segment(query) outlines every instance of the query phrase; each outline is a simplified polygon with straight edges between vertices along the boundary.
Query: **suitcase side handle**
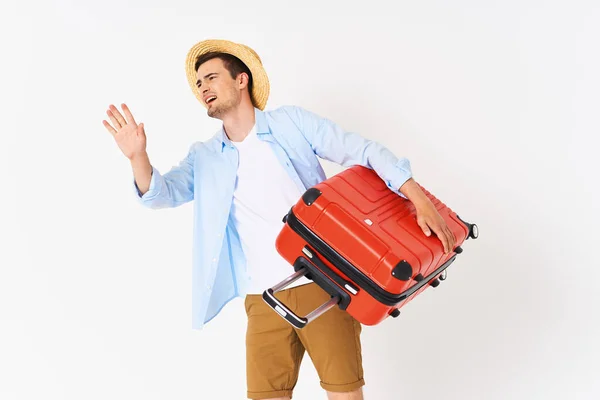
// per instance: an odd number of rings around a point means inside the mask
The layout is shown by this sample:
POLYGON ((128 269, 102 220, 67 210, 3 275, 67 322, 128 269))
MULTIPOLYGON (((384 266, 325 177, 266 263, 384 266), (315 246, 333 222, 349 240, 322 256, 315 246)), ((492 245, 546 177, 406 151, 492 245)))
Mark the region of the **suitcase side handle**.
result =
POLYGON ((339 303, 340 299, 337 295, 333 297, 314 310, 304 317, 301 317, 287 307, 282 301, 275 297, 275 293, 281 290, 292 283, 296 281, 308 273, 305 267, 302 267, 295 273, 271 288, 268 289, 263 292, 263 300, 274 310, 288 322, 298 329, 304 328, 308 323, 322 315, 334 307, 339 303))

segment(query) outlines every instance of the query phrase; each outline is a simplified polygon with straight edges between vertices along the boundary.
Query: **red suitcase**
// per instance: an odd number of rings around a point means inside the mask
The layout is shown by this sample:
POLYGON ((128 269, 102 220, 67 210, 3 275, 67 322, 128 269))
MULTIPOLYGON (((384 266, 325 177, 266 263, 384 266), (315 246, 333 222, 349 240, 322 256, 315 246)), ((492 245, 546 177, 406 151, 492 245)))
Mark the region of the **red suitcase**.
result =
POLYGON ((421 187, 456 237, 456 247, 449 253, 444 255, 442 242, 433 234, 428 238, 417 224, 415 209, 411 202, 391 191, 373 170, 360 166, 353 166, 307 190, 284 218, 285 224, 276 240, 277 251, 294 267, 295 273, 280 283, 264 291, 263 300, 296 328, 301 328, 333 307, 337 305, 364 325, 376 325, 389 316, 398 317, 400 309, 430 286, 437 287, 446 276, 446 270, 462 251, 461 245, 469 238, 478 238, 477 226, 461 220, 457 214, 421 187), (304 275, 315 282, 332 296, 330 300, 306 316, 298 316, 273 295, 304 275))

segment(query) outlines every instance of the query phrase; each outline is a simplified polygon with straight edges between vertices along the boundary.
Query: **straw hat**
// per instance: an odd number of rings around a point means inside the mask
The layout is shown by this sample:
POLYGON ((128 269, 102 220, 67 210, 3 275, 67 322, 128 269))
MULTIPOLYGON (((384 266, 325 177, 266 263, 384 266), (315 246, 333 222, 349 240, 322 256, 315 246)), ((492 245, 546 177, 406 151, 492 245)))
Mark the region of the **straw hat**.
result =
POLYGON ((268 78, 263 66, 260 58, 255 51, 246 45, 240 44, 225 40, 204 40, 194 45, 189 51, 186 58, 186 73, 189 84, 196 98, 206 107, 201 94, 196 85, 197 79, 197 71, 194 70, 196 60, 199 56, 209 52, 221 52, 233 55, 241 60, 249 69, 252 75, 253 83, 251 98, 254 106, 263 111, 266 104, 270 89, 268 78))

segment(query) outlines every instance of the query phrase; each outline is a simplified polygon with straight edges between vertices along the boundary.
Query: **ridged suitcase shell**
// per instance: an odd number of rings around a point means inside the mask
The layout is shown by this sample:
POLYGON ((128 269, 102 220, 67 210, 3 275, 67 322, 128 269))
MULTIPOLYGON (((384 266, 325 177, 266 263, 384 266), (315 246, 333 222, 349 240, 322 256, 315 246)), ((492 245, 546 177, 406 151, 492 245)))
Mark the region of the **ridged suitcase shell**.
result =
MULTIPOLYGON (((312 269, 316 268, 330 279, 345 295, 347 304, 338 304, 364 325, 376 325, 391 314, 397 316, 397 310, 405 305, 433 284, 439 284, 438 278, 462 251, 461 245, 468 237, 477 237, 476 226, 463 221, 449 208, 425 189, 421 187, 456 237, 456 248, 444 256, 442 242, 433 234, 428 238, 417 224, 414 205, 390 190, 373 170, 360 166, 353 166, 309 189, 284 218, 286 222, 275 243, 278 252, 292 265, 298 266, 298 259, 302 258, 305 266, 308 260, 312 269), (314 255, 312 260, 306 254, 314 255)), ((320 285, 333 295, 332 291, 320 285)))

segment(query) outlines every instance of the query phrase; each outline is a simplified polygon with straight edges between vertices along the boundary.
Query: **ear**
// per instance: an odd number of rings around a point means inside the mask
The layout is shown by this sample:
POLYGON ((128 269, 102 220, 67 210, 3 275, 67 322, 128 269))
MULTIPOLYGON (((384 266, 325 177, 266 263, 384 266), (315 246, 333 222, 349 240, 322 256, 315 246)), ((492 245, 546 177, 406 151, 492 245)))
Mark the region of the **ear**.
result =
POLYGON ((245 72, 241 72, 238 76, 236 80, 239 89, 242 89, 248 86, 249 81, 249 77, 245 72))

